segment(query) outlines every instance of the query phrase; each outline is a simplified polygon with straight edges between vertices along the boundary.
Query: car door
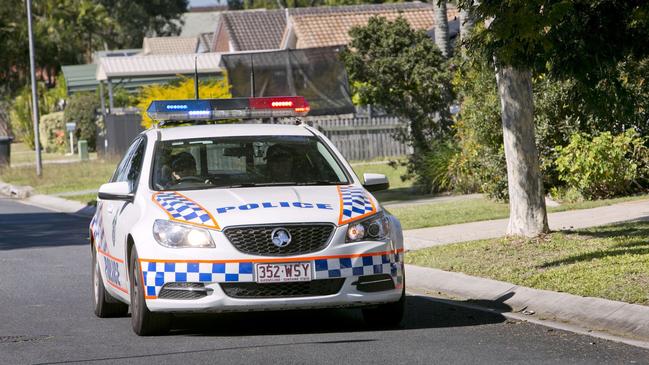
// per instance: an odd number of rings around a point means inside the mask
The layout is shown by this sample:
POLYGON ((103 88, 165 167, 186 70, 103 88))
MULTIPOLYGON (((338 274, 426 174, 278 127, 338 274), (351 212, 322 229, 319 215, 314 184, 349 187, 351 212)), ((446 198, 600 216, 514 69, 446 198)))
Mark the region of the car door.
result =
POLYGON ((133 153, 130 157, 130 161, 125 171, 124 178, 129 184, 130 192, 134 197, 134 202, 120 202, 115 208, 115 215, 113 229, 113 239, 116 251, 125 264, 120 266, 120 275, 127 288, 131 288, 128 282, 128 272, 127 249, 128 236, 134 224, 138 222, 140 218, 141 211, 140 207, 136 206, 139 180, 142 174, 142 167, 144 160, 146 148, 146 137, 141 137, 139 143, 133 151, 133 153))
MULTIPOLYGON (((117 200, 103 200, 98 203, 99 205, 101 219, 100 221, 103 231, 103 239, 99 246, 100 252, 104 259, 100 259, 100 265, 104 271, 105 278, 109 285, 107 288, 113 294, 124 296, 128 295, 128 282, 126 279, 127 265, 123 245, 116 232, 117 227, 121 213, 126 205, 132 205, 130 202, 117 200)), ((143 144, 141 138, 137 138, 130 146, 122 160, 119 164, 110 182, 120 182, 129 181, 128 176, 132 169, 132 164, 135 154, 143 144)))

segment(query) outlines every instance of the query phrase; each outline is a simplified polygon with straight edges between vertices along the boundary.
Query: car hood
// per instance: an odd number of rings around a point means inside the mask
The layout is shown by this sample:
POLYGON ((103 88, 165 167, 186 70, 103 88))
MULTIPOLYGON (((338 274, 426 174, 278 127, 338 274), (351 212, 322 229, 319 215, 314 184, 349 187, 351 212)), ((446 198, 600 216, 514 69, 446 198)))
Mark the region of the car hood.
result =
POLYGON ((296 186, 264 187, 157 192, 151 197, 155 204, 166 213, 171 220, 223 229, 229 226, 288 223, 315 222, 327 222, 342 225, 376 213, 380 208, 375 198, 361 186, 350 185, 346 186, 296 186))

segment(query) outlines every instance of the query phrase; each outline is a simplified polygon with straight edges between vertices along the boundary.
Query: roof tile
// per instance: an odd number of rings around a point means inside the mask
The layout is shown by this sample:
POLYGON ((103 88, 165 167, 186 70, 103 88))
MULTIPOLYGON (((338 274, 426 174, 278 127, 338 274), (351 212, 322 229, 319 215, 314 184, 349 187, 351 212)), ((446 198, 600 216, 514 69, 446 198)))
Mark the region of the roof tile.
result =
POLYGON ((143 45, 143 53, 147 55, 176 54, 188 54, 196 52, 198 44, 198 37, 153 37, 149 38, 144 38, 143 45))

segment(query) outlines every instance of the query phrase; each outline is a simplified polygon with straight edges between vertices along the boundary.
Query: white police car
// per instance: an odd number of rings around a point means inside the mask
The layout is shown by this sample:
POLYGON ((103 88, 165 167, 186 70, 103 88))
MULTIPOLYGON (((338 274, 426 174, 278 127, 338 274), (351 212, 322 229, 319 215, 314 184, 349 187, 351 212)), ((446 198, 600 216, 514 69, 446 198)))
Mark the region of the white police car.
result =
POLYGON ((99 187, 97 211, 90 225, 95 312, 98 317, 125 315, 131 306, 133 330, 140 336, 168 331, 172 313, 248 311, 338 307, 362 307, 366 321, 378 325, 397 325, 402 319, 405 296, 402 231, 399 221, 384 210, 369 192, 387 188, 388 182, 384 175, 364 174, 364 184, 328 139, 316 130, 305 125, 252 124, 201 124, 200 120, 305 115, 309 105, 300 97, 215 100, 154 101, 148 111, 154 119, 164 119, 163 124, 145 131, 136 138, 119 164, 110 182, 99 187), (200 121, 188 126, 169 126, 179 120, 200 121))

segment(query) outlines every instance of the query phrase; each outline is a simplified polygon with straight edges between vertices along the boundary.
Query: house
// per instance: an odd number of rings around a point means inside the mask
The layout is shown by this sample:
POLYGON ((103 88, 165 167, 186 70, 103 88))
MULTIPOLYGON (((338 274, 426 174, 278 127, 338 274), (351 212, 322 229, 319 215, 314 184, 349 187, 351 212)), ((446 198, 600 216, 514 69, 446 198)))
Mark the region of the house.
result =
MULTIPOLYGON (((372 16, 380 16, 392 21, 401 15, 414 29, 427 31, 431 37, 434 33, 435 17, 433 6, 429 4, 415 2, 413 3, 399 3, 337 7, 318 12, 308 11, 295 11, 288 19, 281 43, 280 48, 298 49, 345 45, 350 42, 351 38, 349 32, 353 27, 365 25, 372 16)), ((459 28, 458 9, 450 6, 447 12, 451 29, 459 28), (458 23, 454 27, 453 23, 458 23)))
MULTIPOLYGON (((434 13, 432 5, 415 1, 403 3, 369 4, 327 7, 312 7, 268 10, 264 9, 229 11, 218 14, 210 51, 224 53, 260 50, 312 48, 344 45, 349 42, 349 30, 354 26, 366 24, 370 16, 383 16, 391 20, 402 14, 415 29, 424 29, 432 36, 434 29, 434 13)), ((449 26, 452 36, 459 31, 458 9, 450 4, 448 8, 449 26)))
POLYGON ((220 14, 215 27, 214 34, 210 51, 226 53, 245 51, 278 49, 280 45, 284 30, 286 26, 286 10, 278 10, 256 9, 254 10, 228 11, 220 14))

